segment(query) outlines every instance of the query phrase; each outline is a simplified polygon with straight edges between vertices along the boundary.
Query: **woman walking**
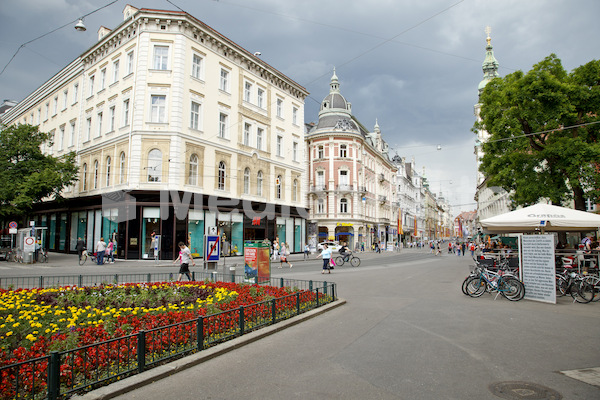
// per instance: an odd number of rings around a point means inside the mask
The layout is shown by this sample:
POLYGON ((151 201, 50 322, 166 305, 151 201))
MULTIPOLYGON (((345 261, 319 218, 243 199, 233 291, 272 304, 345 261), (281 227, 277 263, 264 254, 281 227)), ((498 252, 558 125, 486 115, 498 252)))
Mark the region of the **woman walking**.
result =
POLYGON ((277 268, 282 268, 282 264, 285 263, 287 263, 288 264, 290 268, 292 268, 292 264, 287 260, 287 255, 288 257, 289 253, 287 242, 286 244, 285 242, 281 244, 280 257, 280 266, 277 268))
POLYGON ((322 252, 316 257, 322 257, 323 259, 323 265, 322 272, 320 273, 324 274, 326 269, 331 274, 330 270, 329 265, 332 254, 332 251, 328 248, 327 244, 324 243, 322 252))

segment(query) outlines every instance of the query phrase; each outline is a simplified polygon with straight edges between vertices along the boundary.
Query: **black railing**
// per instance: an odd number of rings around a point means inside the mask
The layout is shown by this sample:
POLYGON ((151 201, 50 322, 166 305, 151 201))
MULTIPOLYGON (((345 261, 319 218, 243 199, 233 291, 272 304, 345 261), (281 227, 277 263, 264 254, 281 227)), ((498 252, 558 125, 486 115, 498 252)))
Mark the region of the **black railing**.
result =
MULTIPOLYGON (((172 360, 204 349, 335 301, 336 297, 336 283, 301 281, 274 277, 269 282, 296 288, 307 287, 299 292, 206 316, 144 331, 65 351, 54 352, 46 356, 0 367, 0 399, 26 398, 37 399, 41 398, 58 399, 79 392, 85 392, 172 360)), ((232 281, 237 280, 237 275, 231 275, 232 281)))

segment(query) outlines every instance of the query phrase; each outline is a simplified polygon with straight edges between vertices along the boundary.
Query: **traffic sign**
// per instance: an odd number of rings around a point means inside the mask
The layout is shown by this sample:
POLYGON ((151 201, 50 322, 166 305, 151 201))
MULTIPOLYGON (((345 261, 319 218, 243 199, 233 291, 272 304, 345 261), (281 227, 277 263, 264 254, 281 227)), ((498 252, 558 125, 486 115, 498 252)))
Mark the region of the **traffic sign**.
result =
POLYGON ((208 235, 210 236, 206 236, 205 257, 205 262, 212 262, 220 260, 220 243, 219 236, 212 236, 208 235))
POLYGON ((9 224, 9 228, 12 229, 17 229, 18 225, 16 221, 11 221, 9 224))
POLYGON ((24 238, 24 242, 23 251, 26 252, 34 252, 35 250, 35 238, 30 236, 24 238))

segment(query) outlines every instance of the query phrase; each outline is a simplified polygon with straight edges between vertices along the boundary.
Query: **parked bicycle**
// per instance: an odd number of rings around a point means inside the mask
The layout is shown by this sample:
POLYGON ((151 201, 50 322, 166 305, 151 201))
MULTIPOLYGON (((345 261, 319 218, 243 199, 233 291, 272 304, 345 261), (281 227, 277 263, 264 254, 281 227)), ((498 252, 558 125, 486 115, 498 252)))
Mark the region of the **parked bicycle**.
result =
POLYGON ((343 266, 345 262, 349 262, 353 267, 357 267, 359 266, 361 262, 360 258, 356 257, 353 253, 348 253, 350 254, 341 255, 335 258, 335 262, 336 266, 343 266))
POLYGON ((499 294, 511 301, 517 301, 522 299, 525 294, 525 286, 514 276, 501 271, 495 272, 483 267, 478 266, 463 282, 462 289, 464 293, 472 297, 479 297, 486 292, 497 292, 496 298, 499 294))
POLYGON ((600 279, 592 275, 584 275, 577 272, 575 270, 572 266, 565 265, 562 273, 556 273, 556 285, 557 295, 562 296, 569 294, 577 303, 588 303, 594 300, 600 299, 600 293, 597 292, 600 290, 600 279))
POLYGON ((94 263, 97 263, 97 253, 88 253, 87 250, 83 250, 81 257, 79 259, 79 265, 84 265, 88 258, 94 263))

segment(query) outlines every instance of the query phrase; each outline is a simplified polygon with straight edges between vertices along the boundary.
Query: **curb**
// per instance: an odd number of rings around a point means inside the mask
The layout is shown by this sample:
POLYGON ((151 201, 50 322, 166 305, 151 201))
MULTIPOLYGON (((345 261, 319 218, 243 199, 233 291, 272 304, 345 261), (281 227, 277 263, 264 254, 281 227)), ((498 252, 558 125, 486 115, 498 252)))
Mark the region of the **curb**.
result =
POLYGON ((183 370, 187 369, 261 339, 293 326, 297 324, 346 304, 346 300, 340 299, 326 305, 258 330, 236 338, 226 342, 164 365, 160 366, 111 384, 89 392, 82 395, 74 395, 70 399, 81 400, 98 400, 111 399, 174 374, 183 370))

